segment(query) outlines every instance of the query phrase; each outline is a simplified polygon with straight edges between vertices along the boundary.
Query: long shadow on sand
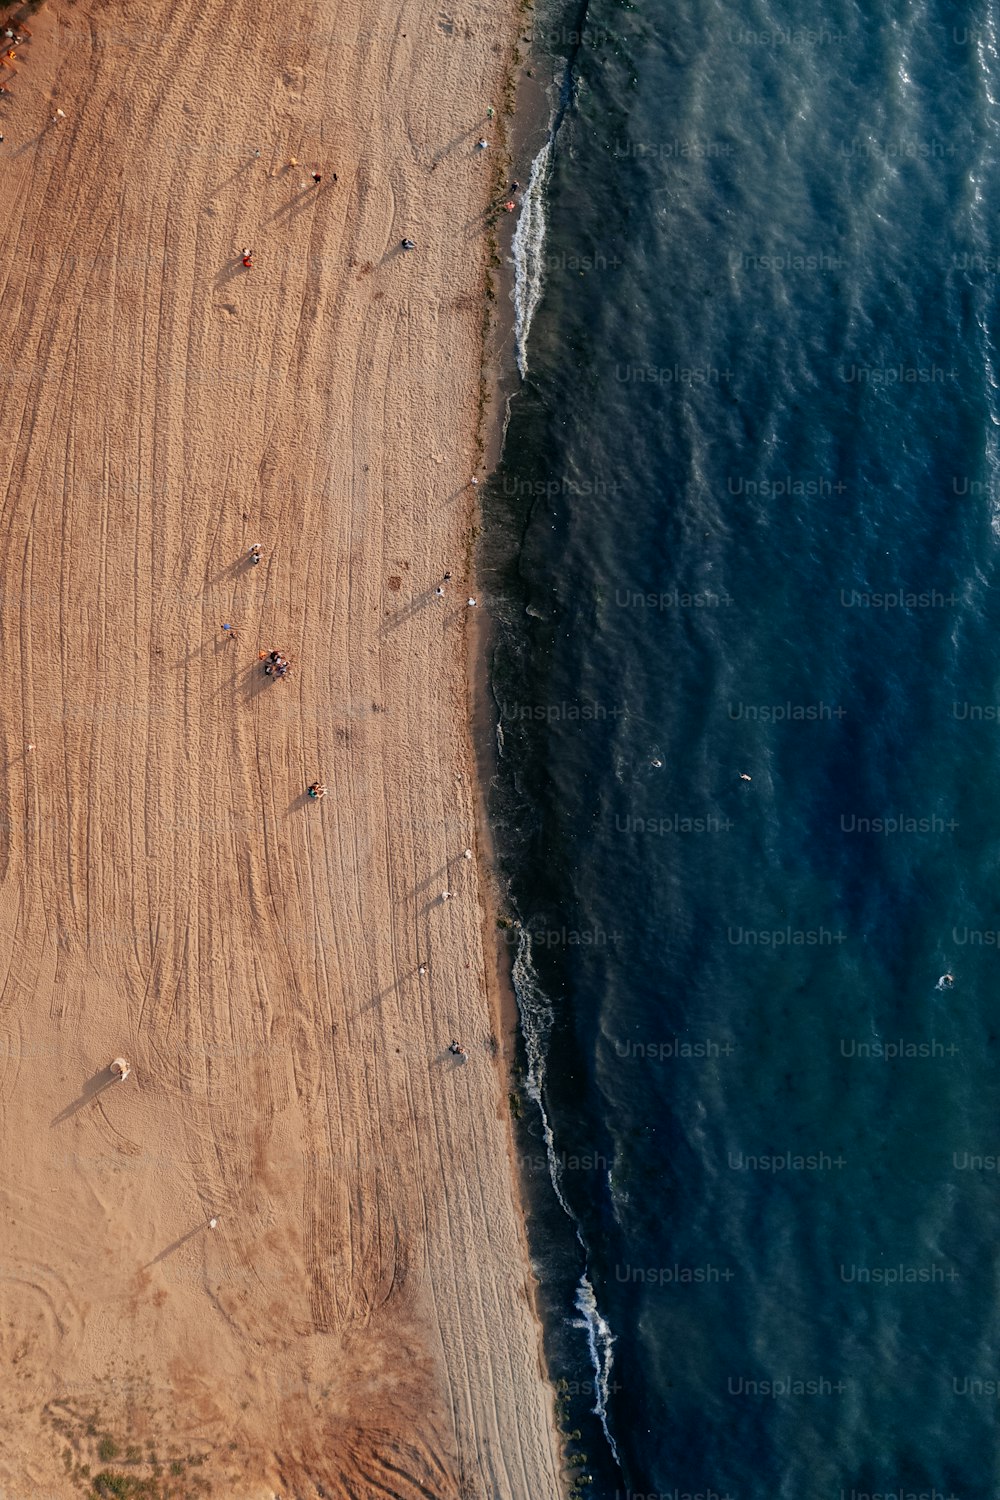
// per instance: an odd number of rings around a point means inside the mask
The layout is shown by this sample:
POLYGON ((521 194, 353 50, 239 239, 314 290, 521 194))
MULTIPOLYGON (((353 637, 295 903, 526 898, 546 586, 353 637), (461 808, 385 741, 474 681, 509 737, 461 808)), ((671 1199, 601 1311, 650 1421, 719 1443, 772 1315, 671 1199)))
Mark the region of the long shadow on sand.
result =
POLYGON ((188 1241, 205 1230, 207 1226, 202 1223, 178 1238, 162 1250, 141 1269, 148 1269, 162 1261, 188 1241))
POLYGON ((303 211, 307 204, 308 200, 313 199, 318 195, 318 188, 311 184, 299 190, 296 196, 269 216, 266 222, 271 223, 283 220, 288 221, 303 211))
POLYGON ((443 606, 446 602, 444 598, 437 597, 433 588, 429 588, 414 596, 410 601, 381 624, 379 628, 379 635, 383 638, 393 630, 410 620, 422 609, 430 603, 439 603, 443 606))
POLYGON ((108 1088, 118 1084, 120 1079, 107 1068, 103 1068, 88 1080, 81 1094, 58 1115, 51 1122, 50 1128, 54 1127, 69 1118, 86 1105, 98 1097, 108 1088))
POLYGON ((213 280, 213 288, 219 289, 240 276, 246 276, 253 273, 242 265, 242 255, 238 255, 224 265, 213 280))

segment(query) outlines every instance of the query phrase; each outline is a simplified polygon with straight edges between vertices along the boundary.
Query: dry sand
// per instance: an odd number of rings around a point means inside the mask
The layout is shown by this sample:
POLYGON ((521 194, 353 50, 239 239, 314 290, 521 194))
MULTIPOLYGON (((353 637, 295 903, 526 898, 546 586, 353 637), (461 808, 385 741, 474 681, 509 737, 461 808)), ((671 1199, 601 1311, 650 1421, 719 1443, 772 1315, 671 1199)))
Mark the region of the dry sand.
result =
POLYGON ((0 640, 8 685, 0 717, 0 1096, 4 1166, 0 1191, 0 1479, 5 1500, 87 1495, 78 1466, 156 1453, 165 1486, 239 1500, 265 1495, 547 1500, 560 1492, 559 1461, 515 1189, 477 871, 466 684, 468 547, 490 157, 473 149, 498 95, 515 23, 504 0, 479 0, 457 13, 407 0, 378 12, 354 0, 288 12, 272 3, 60 4, 39 11, 0 113, 2 354, 0 640), (274 646, 294 660, 287 681, 266 680, 256 654, 274 646), (124 1084, 106 1071, 118 1054, 134 1067, 124 1084), (303 796, 315 777, 330 789, 319 805, 303 796), (443 602, 433 593, 446 567, 455 574, 443 602), (466 1064, 446 1052, 452 1035, 467 1046, 466 1064))

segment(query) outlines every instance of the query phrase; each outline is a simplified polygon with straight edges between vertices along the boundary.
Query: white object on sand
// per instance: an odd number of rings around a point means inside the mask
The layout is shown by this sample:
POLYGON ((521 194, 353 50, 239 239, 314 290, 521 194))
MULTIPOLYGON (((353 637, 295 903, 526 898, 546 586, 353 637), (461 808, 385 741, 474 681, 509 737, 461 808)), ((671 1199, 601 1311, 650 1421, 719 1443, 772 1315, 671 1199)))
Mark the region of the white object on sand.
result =
POLYGON ((125 1081, 131 1071, 130 1065, 124 1057, 118 1057, 113 1060, 109 1066, 109 1071, 121 1081, 125 1081))
POLYGON ((217 1227, 218 1219, 213 1217, 208 1222, 208 1227, 214 1230, 217 1227))
POLYGON ((470 860, 473 858, 471 849, 466 849, 464 852, 464 857, 466 860, 470 860))

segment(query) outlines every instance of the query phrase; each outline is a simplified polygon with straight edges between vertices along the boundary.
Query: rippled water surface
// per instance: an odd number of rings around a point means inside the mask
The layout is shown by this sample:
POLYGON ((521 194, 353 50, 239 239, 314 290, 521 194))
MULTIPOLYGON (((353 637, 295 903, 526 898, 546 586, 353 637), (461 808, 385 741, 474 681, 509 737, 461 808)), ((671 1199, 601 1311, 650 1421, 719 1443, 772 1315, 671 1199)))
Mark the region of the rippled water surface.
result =
POLYGON ((595 1495, 703 1492, 747 1500, 933 1490, 965 1500, 997 1493, 997 1061, 1000 687, 997 670, 999 63, 996 8, 822 1, 819 8, 698 0, 625 6, 602 2, 569 17, 539 16, 538 37, 569 66, 568 91, 546 166, 545 242, 532 224, 534 267, 522 263, 521 306, 533 312, 502 465, 486 498, 485 580, 502 623, 492 674, 502 755, 494 811, 510 884, 527 1052, 525 1136, 553 1372, 565 1380, 595 1495))

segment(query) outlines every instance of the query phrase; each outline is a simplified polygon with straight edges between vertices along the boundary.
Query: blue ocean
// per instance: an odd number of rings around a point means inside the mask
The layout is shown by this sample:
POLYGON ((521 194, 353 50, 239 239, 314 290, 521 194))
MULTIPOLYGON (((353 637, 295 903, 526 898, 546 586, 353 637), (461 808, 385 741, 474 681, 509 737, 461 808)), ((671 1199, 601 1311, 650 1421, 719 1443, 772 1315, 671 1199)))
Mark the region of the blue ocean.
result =
POLYGON ((860 1500, 871 1494, 981 1500, 998 1494, 1000 1158, 996 1087, 1000 990, 1000 6, 750 0, 595 1, 534 14, 532 71, 550 82, 548 132, 517 167, 523 194, 513 248, 519 369, 500 465, 486 490, 481 583, 498 625, 489 668, 498 753, 492 798, 521 1026, 518 1093, 532 1251, 578 1493, 598 1497, 860 1500))

